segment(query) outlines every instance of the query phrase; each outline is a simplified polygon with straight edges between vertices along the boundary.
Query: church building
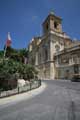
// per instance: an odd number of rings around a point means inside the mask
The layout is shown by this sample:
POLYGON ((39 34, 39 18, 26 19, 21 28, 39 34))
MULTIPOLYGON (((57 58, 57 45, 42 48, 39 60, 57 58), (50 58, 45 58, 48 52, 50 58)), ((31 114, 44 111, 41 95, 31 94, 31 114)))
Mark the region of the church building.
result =
POLYGON ((62 29, 62 19, 58 16, 56 16, 52 11, 47 17, 42 24, 43 29, 43 33, 42 36, 32 38, 31 42, 30 43, 28 48, 29 50, 29 63, 30 63, 35 66, 38 71, 38 77, 42 79, 72 79, 74 75, 80 75, 80 41, 78 40, 72 40, 62 29))

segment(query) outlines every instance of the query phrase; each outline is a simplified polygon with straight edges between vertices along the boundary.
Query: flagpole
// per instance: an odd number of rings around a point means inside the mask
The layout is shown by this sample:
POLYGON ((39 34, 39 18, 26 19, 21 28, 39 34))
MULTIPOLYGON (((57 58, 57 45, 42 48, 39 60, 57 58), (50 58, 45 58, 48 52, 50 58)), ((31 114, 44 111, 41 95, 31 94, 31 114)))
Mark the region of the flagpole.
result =
POLYGON ((7 45, 4 50, 4 57, 5 59, 6 53, 7 45))

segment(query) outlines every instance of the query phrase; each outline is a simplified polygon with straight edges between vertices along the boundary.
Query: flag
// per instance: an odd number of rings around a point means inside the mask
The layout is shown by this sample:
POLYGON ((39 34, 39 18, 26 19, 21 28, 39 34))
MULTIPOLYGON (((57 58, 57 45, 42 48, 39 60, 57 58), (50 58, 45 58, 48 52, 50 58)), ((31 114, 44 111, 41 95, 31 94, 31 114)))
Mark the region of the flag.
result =
POLYGON ((8 34, 6 42, 6 48, 11 46, 11 41, 10 32, 8 32, 8 34))
POLYGON ((4 47, 4 58, 6 56, 6 52, 7 48, 11 46, 11 41, 10 32, 8 32, 8 34, 5 46, 4 47))

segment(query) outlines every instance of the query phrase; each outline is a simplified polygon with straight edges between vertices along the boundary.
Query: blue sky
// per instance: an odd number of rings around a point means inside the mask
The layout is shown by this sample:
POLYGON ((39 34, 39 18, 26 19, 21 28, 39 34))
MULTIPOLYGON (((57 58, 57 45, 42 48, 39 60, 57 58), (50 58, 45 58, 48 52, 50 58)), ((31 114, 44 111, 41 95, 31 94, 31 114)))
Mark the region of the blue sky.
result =
POLYGON ((32 37, 40 35, 41 31, 40 33, 41 25, 42 23, 51 10, 54 10, 56 15, 61 16, 63 20, 63 31, 68 32, 66 33, 72 37, 70 38, 75 38, 80 39, 80 0, 0 0, 0 49, 3 49, 3 47, 6 41, 8 31, 9 32, 11 33, 12 43, 12 47, 17 48, 23 48, 27 47, 27 46, 29 42, 32 38, 32 37))

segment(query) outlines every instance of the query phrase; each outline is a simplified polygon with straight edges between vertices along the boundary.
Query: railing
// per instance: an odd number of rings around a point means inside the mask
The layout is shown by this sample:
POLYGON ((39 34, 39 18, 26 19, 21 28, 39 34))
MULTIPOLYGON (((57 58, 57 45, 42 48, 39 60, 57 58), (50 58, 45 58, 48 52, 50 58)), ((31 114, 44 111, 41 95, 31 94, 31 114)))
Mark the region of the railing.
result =
POLYGON ((14 95, 18 94, 29 91, 33 89, 35 89, 41 86, 41 80, 35 80, 35 81, 26 85, 22 87, 17 87, 16 89, 5 91, 1 91, 0 94, 0 98, 2 98, 14 95))
POLYGON ((67 63, 63 64, 57 63, 54 65, 57 67, 64 67, 73 65, 78 64, 80 64, 80 61, 74 61, 72 62, 67 63))
POLYGON ((65 67, 69 66, 69 64, 55 64, 56 67, 65 67))
POLYGON ((72 61, 74 62, 70 62, 69 65, 78 64, 80 64, 80 61, 72 61))

